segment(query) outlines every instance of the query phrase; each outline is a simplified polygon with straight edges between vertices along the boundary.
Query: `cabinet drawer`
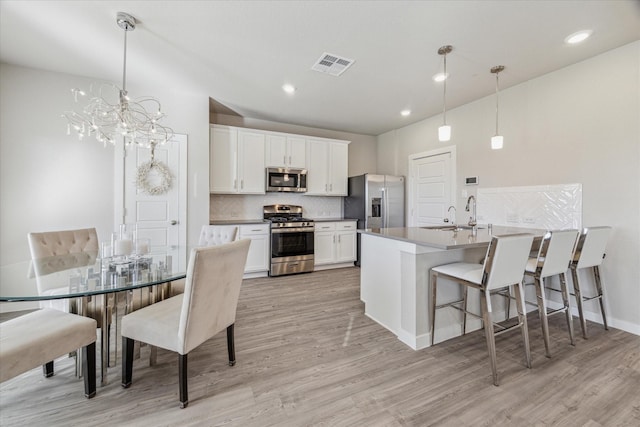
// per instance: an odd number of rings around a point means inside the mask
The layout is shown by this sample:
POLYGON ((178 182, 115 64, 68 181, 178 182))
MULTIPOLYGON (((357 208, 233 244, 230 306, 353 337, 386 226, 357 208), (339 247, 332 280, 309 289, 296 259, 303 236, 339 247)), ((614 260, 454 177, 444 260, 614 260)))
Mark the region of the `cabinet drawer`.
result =
POLYGON ((239 228, 239 232, 241 236, 260 235, 269 234, 269 224, 251 224, 249 225, 241 225, 239 228))
POLYGON ((357 223, 354 221, 346 221, 342 222, 336 223, 336 229, 337 231, 348 230, 353 230, 355 231, 357 227, 357 223))
POLYGON ((319 223, 315 223, 315 231, 335 231, 336 229, 336 223, 332 222, 321 222, 319 223))

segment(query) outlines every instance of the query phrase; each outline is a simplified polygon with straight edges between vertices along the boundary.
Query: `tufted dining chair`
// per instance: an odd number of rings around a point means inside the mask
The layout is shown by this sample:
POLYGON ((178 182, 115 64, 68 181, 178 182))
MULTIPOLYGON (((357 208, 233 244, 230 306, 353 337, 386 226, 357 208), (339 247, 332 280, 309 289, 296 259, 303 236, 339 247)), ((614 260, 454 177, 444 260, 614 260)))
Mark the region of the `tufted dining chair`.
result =
MULTIPOLYGON (((91 265, 95 263, 99 248, 97 233, 95 227, 85 229, 79 229, 44 232, 34 232, 28 233, 28 241, 39 294, 44 295, 49 294, 54 295, 59 289, 59 283, 55 281, 49 281, 47 276, 60 271, 91 265)), ((108 310, 107 316, 110 326, 112 309, 109 304, 102 304, 103 294, 94 298, 94 304, 86 304, 86 315, 96 320, 98 328, 102 328, 103 306, 108 310)), ((41 301, 41 308, 51 308, 62 311, 75 313, 79 310, 74 302, 64 299, 41 301)))
MULTIPOLYGON (((238 232, 238 226, 207 225, 204 225, 201 229, 198 245, 200 247, 210 247, 219 245, 237 240, 238 232)), ((171 295, 174 296, 183 293, 185 284, 185 280, 179 280, 171 283, 171 295)))
POLYGON ((184 408, 188 405, 187 368, 187 354, 222 330, 226 329, 229 363, 232 367, 235 363, 234 338, 234 328, 237 306, 250 240, 240 240, 218 246, 195 248, 191 250, 187 272, 184 293, 151 305, 126 315, 122 320, 123 361, 122 366, 122 386, 127 389, 132 384, 133 350, 134 340, 143 342, 178 353, 180 407, 184 408))

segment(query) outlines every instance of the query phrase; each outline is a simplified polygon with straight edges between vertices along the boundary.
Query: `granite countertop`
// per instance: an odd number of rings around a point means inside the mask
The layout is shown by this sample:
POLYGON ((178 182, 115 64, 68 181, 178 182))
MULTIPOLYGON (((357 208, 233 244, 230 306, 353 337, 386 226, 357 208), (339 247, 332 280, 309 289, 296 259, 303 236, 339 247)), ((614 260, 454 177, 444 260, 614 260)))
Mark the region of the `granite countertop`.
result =
POLYGON ((547 230, 497 226, 492 226, 491 233, 486 226, 480 225, 475 236, 473 235, 471 230, 465 229, 455 232, 451 230, 443 230, 435 228, 424 227, 394 228, 383 228, 358 230, 359 233, 397 240, 446 250, 455 249, 480 247, 487 246, 493 236, 521 233, 530 233, 539 238, 543 237, 547 230))
POLYGON ((332 217, 327 218, 324 217, 320 218, 311 218, 316 222, 334 222, 353 221, 357 221, 357 219, 345 218, 338 217, 330 218, 332 217))
POLYGON ((261 224, 269 222, 261 218, 255 219, 241 219, 219 220, 210 220, 210 225, 233 225, 254 224, 261 224))

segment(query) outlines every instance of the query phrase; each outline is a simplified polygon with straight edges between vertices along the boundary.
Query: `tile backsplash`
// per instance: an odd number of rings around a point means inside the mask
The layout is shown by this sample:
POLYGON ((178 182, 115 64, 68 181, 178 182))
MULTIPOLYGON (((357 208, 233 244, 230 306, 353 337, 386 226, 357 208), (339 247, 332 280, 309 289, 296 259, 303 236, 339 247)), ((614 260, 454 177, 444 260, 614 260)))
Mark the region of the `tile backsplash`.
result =
POLYGON ((582 184, 570 184, 491 188, 479 188, 477 194, 477 219, 479 223, 490 223, 497 225, 548 229, 549 230, 571 228, 579 229, 582 225, 582 184))
POLYGON ((262 218, 264 205, 283 204, 299 205, 303 207, 303 216, 315 219, 318 218, 335 218, 342 217, 343 205, 343 197, 308 196, 300 194, 272 193, 268 193, 264 195, 230 195, 210 194, 210 220, 256 219, 257 218, 262 218))

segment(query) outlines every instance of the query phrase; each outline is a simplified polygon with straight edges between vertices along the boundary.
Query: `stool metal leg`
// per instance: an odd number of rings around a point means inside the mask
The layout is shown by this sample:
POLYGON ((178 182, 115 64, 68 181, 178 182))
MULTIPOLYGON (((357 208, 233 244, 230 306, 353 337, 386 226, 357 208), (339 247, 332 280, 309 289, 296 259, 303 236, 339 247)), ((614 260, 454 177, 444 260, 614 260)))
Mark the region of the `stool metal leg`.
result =
POLYGON ((431 284, 432 288, 432 292, 430 304, 430 319, 431 325, 430 329, 431 341, 431 346, 435 345, 434 344, 435 320, 436 305, 437 287, 437 274, 432 274, 432 279, 431 284))
POLYGON ((482 314, 484 322, 485 336, 490 359, 490 364, 492 372, 493 384, 498 387, 499 384, 498 379, 497 366, 495 340, 494 329, 492 319, 492 309, 490 297, 490 292, 482 290, 481 303, 482 314))
POLYGON ((601 280, 601 278, 598 265, 593 267, 596 287, 601 310, 603 321, 604 329, 608 331, 608 326, 604 308, 603 294, 603 290, 601 280))
POLYGON ((587 328, 586 321, 583 310, 583 299, 580 288, 577 269, 572 266, 570 269, 571 270, 574 292, 579 315, 582 334, 584 339, 588 339, 587 332, 587 328))
POLYGON ((545 353, 546 357, 551 358, 550 348, 549 350, 550 345, 548 321, 547 316, 547 306, 546 299, 544 293, 543 282, 541 278, 535 277, 534 282, 537 296, 538 308, 541 324, 543 334, 543 338, 545 347, 545 353))
POLYGON ((569 292, 568 291, 566 281, 566 277, 564 273, 559 274, 560 279, 562 295, 565 313, 569 332, 570 340, 571 345, 575 346, 573 328, 573 321, 570 306, 569 292))
POLYGON ((521 282, 514 286, 515 295, 516 299, 516 307, 517 313, 522 335, 523 343, 525 354, 525 364, 527 368, 531 368, 531 357, 529 339, 527 318, 524 299, 524 286, 522 282, 521 282))
POLYGON ((461 285, 463 294, 463 299, 462 306, 463 310, 462 313, 463 318, 462 325, 462 332, 461 330, 462 336, 466 334, 467 312, 468 291, 468 287, 466 286, 461 285))

